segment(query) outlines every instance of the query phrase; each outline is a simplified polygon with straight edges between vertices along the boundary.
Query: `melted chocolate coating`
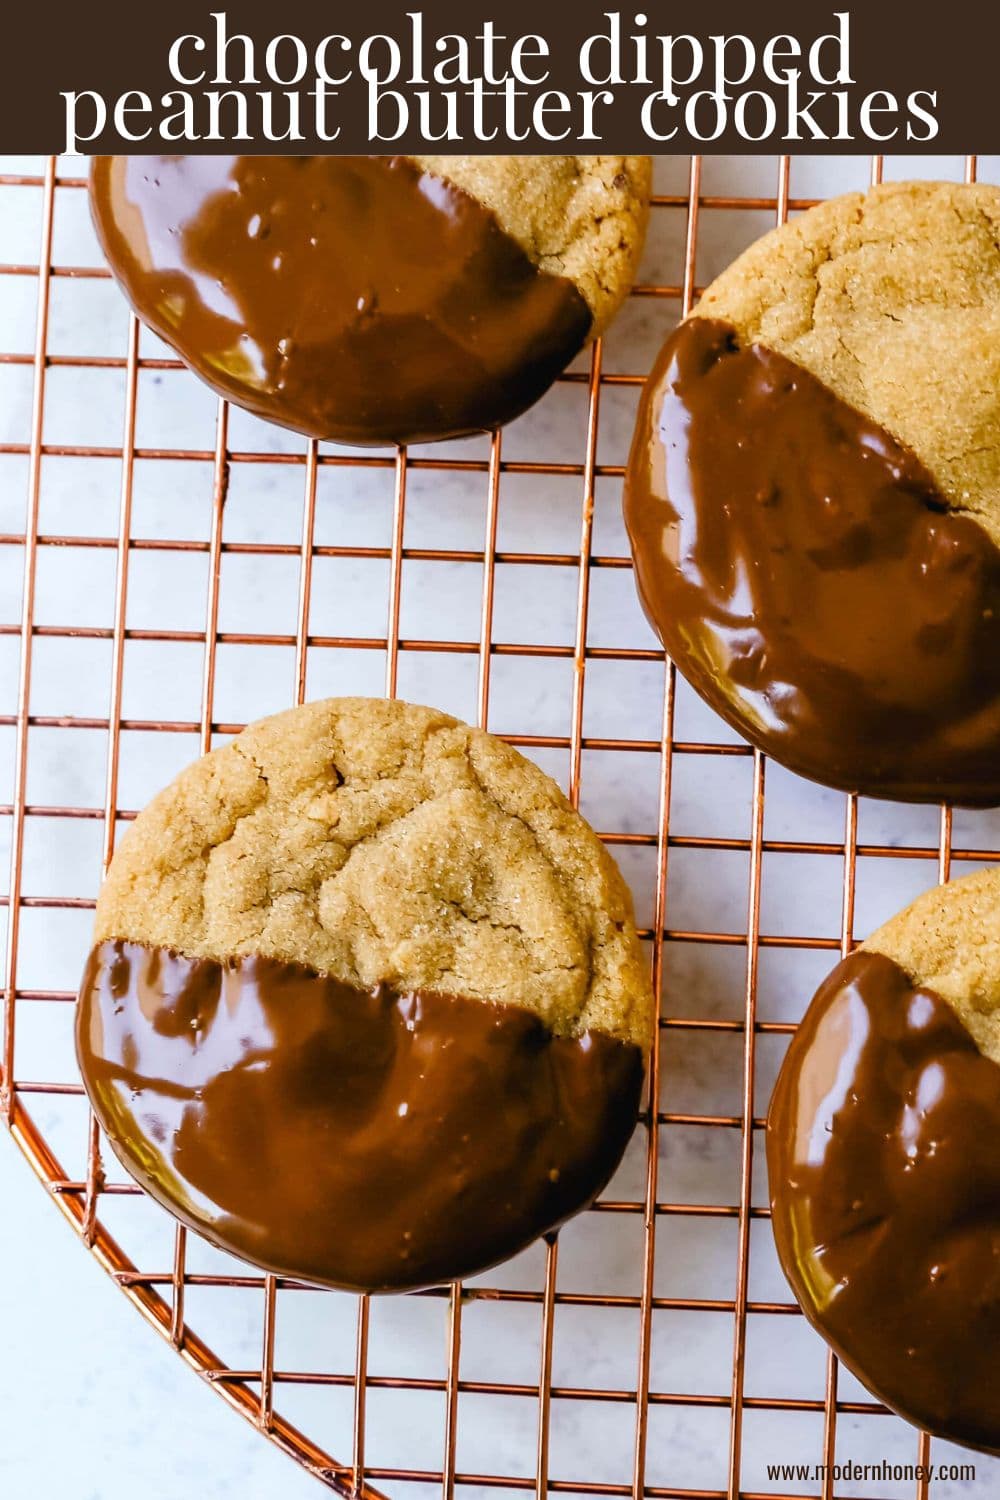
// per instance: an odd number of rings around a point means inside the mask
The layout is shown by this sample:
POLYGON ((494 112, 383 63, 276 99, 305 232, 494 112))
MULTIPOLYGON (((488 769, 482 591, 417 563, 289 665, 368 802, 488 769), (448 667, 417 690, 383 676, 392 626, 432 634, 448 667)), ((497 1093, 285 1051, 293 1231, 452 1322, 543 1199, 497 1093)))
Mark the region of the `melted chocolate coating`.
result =
POLYGON ((112 270, 136 311, 213 389, 260 416, 317 438, 360 444, 405 443, 447 438, 492 428, 515 418, 539 398, 586 341, 593 320, 588 304, 572 281, 541 272, 478 200, 400 157, 183 156, 96 157, 90 175, 90 201, 97 232, 112 270))
POLYGON ((110 940, 93 949, 82 981, 75 1032, 81 1071, 95 1112, 123 1166, 164 1206, 215 1244, 278 1274, 353 1290, 405 1290, 472 1275, 520 1250, 593 1200, 615 1171, 636 1123, 644 1070, 641 1049, 601 1033, 555 1038, 532 1012, 515 1007, 426 992, 401 993, 384 984, 368 992, 297 966, 252 956, 221 964, 110 940))
POLYGON ((773 1095, 767 1124, 767 1150, 774 1234, 781 1263, 804 1312, 854 1374, 886 1404, 935 1435, 988 1450, 1000 1450, 1000 1384, 996 1380, 1000 1321, 1000 1068, 980 1052, 952 1008, 933 991, 915 986, 892 960, 861 950, 842 962, 821 986, 790 1046, 773 1095))
POLYGON ((974 806, 1000 802, 1000 551, 976 522, 951 511, 918 458, 792 361, 759 345, 741 349, 730 325, 696 317, 680 325, 663 349, 642 397, 625 489, 625 512, 642 604, 669 653, 700 695, 737 730, 792 770, 837 788, 912 801, 951 799, 974 806))

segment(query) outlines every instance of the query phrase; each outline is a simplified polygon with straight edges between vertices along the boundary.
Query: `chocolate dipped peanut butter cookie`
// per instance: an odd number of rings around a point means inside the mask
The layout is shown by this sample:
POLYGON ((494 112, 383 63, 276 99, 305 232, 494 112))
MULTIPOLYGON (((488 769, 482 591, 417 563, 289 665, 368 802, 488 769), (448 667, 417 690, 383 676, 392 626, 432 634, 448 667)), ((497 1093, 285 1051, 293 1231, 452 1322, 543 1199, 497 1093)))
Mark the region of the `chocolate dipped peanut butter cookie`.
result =
POLYGON ((838 788, 904 800, 996 804, 1000 792, 1000 188, 973 184, 899 183, 823 203, 761 239, 719 277, 667 342, 644 390, 627 474, 625 511, 642 603, 669 653, 696 690, 740 733, 796 772, 838 788))
POLYGON ((630 288, 644 239, 649 199, 650 158, 618 156, 486 157, 187 156, 97 157, 91 172, 90 197, 95 226, 112 270, 135 310, 217 392, 258 415, 316 438, 359 444, 399 444, 450 438, 497 427, 531 406, 592 336, 600 332, 630 288))
POLYGON ((1000 1310, 1000 869, 993 868, 926 893, 835 968, 819 989, 789 1047, 773 1094, 766 1128, 773 1232, 781 1263, 804 1312, 854 1374, 880 1399, 910 1421, 936 1435, 982 1449, 1000 1452, 1000 1389, 996 1380, 1000 1310))
POLYGON ((546 775, 503 742, 434 710, 378 700, 333 698, 259 722, 188 768, 142 812, 121 841, 102 891, 77 1013, 77 1050, 86 1087, 111 1146, 129 1173, 174 1214, 216 1244, 272 1271, 332 1286, 374 1291, 425 1286, 472 1274, 518 1251, 592 1201, 611 1178, 636 1123, 652 1020, 652 997, 626 886, 601 842, 546 775))

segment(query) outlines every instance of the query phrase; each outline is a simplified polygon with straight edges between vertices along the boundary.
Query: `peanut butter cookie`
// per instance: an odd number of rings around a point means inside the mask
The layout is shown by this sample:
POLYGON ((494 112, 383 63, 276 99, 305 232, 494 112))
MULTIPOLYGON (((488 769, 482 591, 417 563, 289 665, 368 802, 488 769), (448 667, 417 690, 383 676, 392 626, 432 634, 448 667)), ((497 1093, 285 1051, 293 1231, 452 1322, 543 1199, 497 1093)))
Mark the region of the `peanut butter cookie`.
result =
POLYGON ((314 437, 360 444, 427 441, 491 429, 517 416, 539 398, 589 338, 602 329, 630 287, 644 240, 649 198, 649 157, 309 157, 97 157, 91 175, 91 205, 99 237, 114 273, 136 311, 212 388, 259 415, 314 437))
POLYGON ((548 777, 506 744, 434 710, 381 700, 333 699, 264 719, 190 767, 139 816, 121 842, 98 902, 94 947, 81 989, 77 1049, 98 1115, 123 1163, 162 1203, 218 1243, 283 1274, 366 1290, 399 1289, 469 1275, 518 1249, 589 1202, 608 1180, 634 1127, 652 1020, 652 997, 626 887, 605 848, 548 777))
POLYGON ((974 805, 1000 802, 1000 189, 979 184, 901 183, 823 203, 761 239, 712 284, 693 313, 668 340, 643 395, 627 479, 625 507, 642 602, 670 653, 697 690, 743 735, 797 772, 846 790, 917 801, 949 799, 974 805))
POLYGON ((1000 1450, 1000 1400, 993 1372, 1000 1321, 1000 1030, 1000 869, 994 868, 926 893, 835 968, 819 990, 789 1048, 770 1105, 767 1140, 773 1230, 782 1266, 805 1313, 858 1378, 889 1406, 935 1435, 989 1450, 1000 1450))

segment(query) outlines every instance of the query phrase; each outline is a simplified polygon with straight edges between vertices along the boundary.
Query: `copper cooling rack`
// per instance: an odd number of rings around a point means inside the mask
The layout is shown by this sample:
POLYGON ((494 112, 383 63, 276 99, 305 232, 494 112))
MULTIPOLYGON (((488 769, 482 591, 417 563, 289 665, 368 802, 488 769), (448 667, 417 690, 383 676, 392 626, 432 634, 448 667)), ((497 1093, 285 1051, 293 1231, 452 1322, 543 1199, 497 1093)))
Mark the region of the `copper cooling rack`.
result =
MULTIPOLYGON (((1000 858, 997 821, 949 811, 896 826, 889 811, 797 785, 699 709, 651 639, 623 646, 601 592, 608 581, 630 587, 630 562, 614 524, 629 418, 643 369, 615 367, 611 335, 547 397, 577 402, 572 452, 539 417, 527 449, 505 433, 476 445, 393 455, 234 438, 241 416, 218 404, 212 442, 193 447, 145 442, 146 381, 194 381, 122 313, 125 348, 99 356, 52 339, 65 299, 109 275, 99 264, 59 264, 59 216, 81 213, 80 164, 50 160, 0 177, 0 193, 32 193, 39 202, 38 258, 11 257, 0 226, 0 285, 19 288, 35 319, 20 347, 0 330, 0 372, 24 380, 25 432, 0 445, 4 482, 26 487, 25 527, 0 536, 23 564, 21 600, 0 623, 0 644, 20 649, 0 723, 12 751, 11 844, 0 1084, 2 1119, 57 1209, 143 1317, 229 1405, 330 1488, 348 1496, 494 1494, 499 1490, 678 1500, 754 1500, 754 1496, 911 1496, 914 1482, 835 1482, 832 1465, 851 1458, 909 1464, 962 1456, 907 1429, 856 1386, 813 1336, 769 1265, 770 1243, 760 1142, 767 1093, 779 1055, 820 973, 855 942, 859 890, 882 891, 886 872, 904 867, 914 889, 969 863, 1000 858), (296 1299, 332 1297, 227 1261, 175 1226, 118 1172, 87 1109, 67 1045, 74 993, 23 960, 28 925, 62 945, 69 917, 81 961, 98 877, 135 805, 123 788, 125 755, 177 765, 243 727, 219 715, 219 685, 242 649, 283 651, 289 672, 285 701, 339 688, 336 664, 363 659, 388 692, 412 694, 404 665, 425 656, 466 683, 470 716, 507 737, 559 776, 649 898, 639 912, 662 1007, 646 1109, 631 1159, 605 1198, 553 1243, 486 1277, 405 1300, 421 1314, 405 1360, 375 1334, 379 1304, 356 1298, 323 1360, 299 1361, 282 1330, 296 1299), (46 530, 45 486, 64 459, 112 469, 118 520, 114 535, 46 530), (445 617, 430 639, 405 633, 408 578, 445 565, 475 569, 475 629, 454 640, 445 617), (117 379, 116 441, 55 441, 47 425, 52 383, 70 372, 117 379), (64 623, 37 612, 39 574, 55 553, 103 560, 105 624, 64 623), (247 465, 298 485, 299 536, 230 536, 228 499, 247 465), (228 629, 219 608, 228 568, 280 564, 293 630, 228 629), (555 571, 572 582, 572 639, 523 641, 498 628, 499 593, 515 575, 525 595, 543 593, 555 571), (182 647, 201 712, 160 720, 132 713, 128 691, 150 647, 182 647), (505 535, 505 502, 520 483, 573 497, 574 540, 562 550, 531 550, 531 534, 505 535), (135 529, 136 480, 169 465, 173 485, 201 492, 210 519, 197 535, 135 529), (415 546, 408 522, 415 500, 438 484, 458 487, 481 520, 479 544, 415 546), (378 565, 381 629, 318 633, 315 610, 342 570, 378 565), (41 894, 30 882, 36 837, 56 845, 66 824, 89 825, 100 857, 81 888, 41 894), (87 646, 100 650, 105 709, 36 699, 39 660, 87 646), (319 541, 328 481, 372 483, 383 476, 385 534, 371 545, 354 530, 319 541), (100 751, 103 792, 87 805, 52 805, 32 790, 63 741, 69 758, 100 751), (158 629, 149 613, 170 603, 170 564, 185 557, 204 567, 201 625, 158 629), (226 1331, 221 1297, 252 1298, 260 1324, 253 1359, 224 1358, 209 1346, 207 1326, 226 1331), (531 1368, 495 1370, 474 1344, 485 1309, 521 1329, 531 1368), (572 1434, 614 1418, 616 1459, 575 1463, 572 1434), (376 1408, 389 1395, 423 1413, 412 1453, 375 1438, 403 1407, 376 1408), (599 1350, 614 1326, 617 1351, 585 1386, 574 1384, 573 1350, 599 1350), (643 812, 619 817, 605 767, 644 788, 643 812), (782 917, 781 893, 815 891, 824 921, 782 917), (825 1478, 768 1478, 765 1460, 831 1464, 825 1478), (723 1353, 717 1380, 686 1378, 709 1346, 723 1353), (686 1467, 693 1431, 717 1456, 714 1470, 686 1467), (611 723, 587 718, 599 674, 601 699, 620 703, 611 723), (740 804, 739 827, 720 827, 718 787, 740 804), (710 896, 718 877, 740 916, 724 923, 710 896), (550 666, 559 681, 537 678, 518 715, 518 684, 550 666), (530 1451, 517 1458, 507 1438, 516 1428, 530 1451), (800 1350, 814 1381, 796 1373, 800 1350)), ((674 160, 653 208, 654 280, 638 286, 624 317, 646 327, 648 355, 695 296, 706 241, 713 272, 757 233, 813 201, 792 193, 801 166, 778 158, 768 191, 734 195, 739 163, 715 192, 716 160, 674 160)), ((985 1460, 971 1485, 916 1481, 917 1498, 995 1494, 998 1470, 985 1460)), ((883 174, 879 157, 857 169, 863 181, 883 174)))

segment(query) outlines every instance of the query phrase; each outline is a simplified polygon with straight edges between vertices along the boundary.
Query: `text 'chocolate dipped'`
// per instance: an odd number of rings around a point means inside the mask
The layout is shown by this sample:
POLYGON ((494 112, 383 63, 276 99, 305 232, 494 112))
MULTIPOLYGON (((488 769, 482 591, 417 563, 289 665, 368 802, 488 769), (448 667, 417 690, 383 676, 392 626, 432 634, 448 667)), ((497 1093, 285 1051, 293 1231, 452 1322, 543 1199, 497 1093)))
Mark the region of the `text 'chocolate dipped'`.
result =
POLYGON ((469 1276, 515 1253, 592 1201, 614 1173, 636 1122, 644 1071, 641 1049, 602 1033, 556 1038, 534 1014, 520 1008, 427 992, 402 993, 384 985, 367 991, 276 960, 248 956, 223 964, 110 940, 93 949, 82 983, 77 1014, 77 1051, 88 1094, 116 1154, 132 1176, 177 1217, 225 1249, 279 1274, 353 1290, 404 1290, 469 1276))
POLYGON ((644 392, 627 473, 624 506, 641 600, 666 649, 699 694, 741 734, 799 774, 845 790, 916 801, 950 799, 975 806, 1000 802, 1000 551, 976 521, 952 511, 918 458, 787 357, 757 345, 741 349, 729 324, 696 317, 682 323, 666 344, 644 392))
POLYGON ((406 443, 448 438, 493 428, 519 415, 538 399, 583 345, 591 330, 592 312, 573 281, 541 271, 477 199, 401 157, 116 156, 96 158, 89 183, 93 216, 108 262, 138 315, 218 392, 263 417, 314 437, 358 444, 406 443))
POLYGON ((981 1053, 953 1010, 936 992, 915 986, 893 960, 861 950, 840 964, 821 986, 788 1050, 772 1099, 766 1131, 773 1231, 781 1263, 804 1312, 854 1374, 881 1400, 912 1422, 936 1435, 987 1450, 1000 1450, 1000 1388, 996 1379, 1000 1307, 1000 1067, 981 1053))

